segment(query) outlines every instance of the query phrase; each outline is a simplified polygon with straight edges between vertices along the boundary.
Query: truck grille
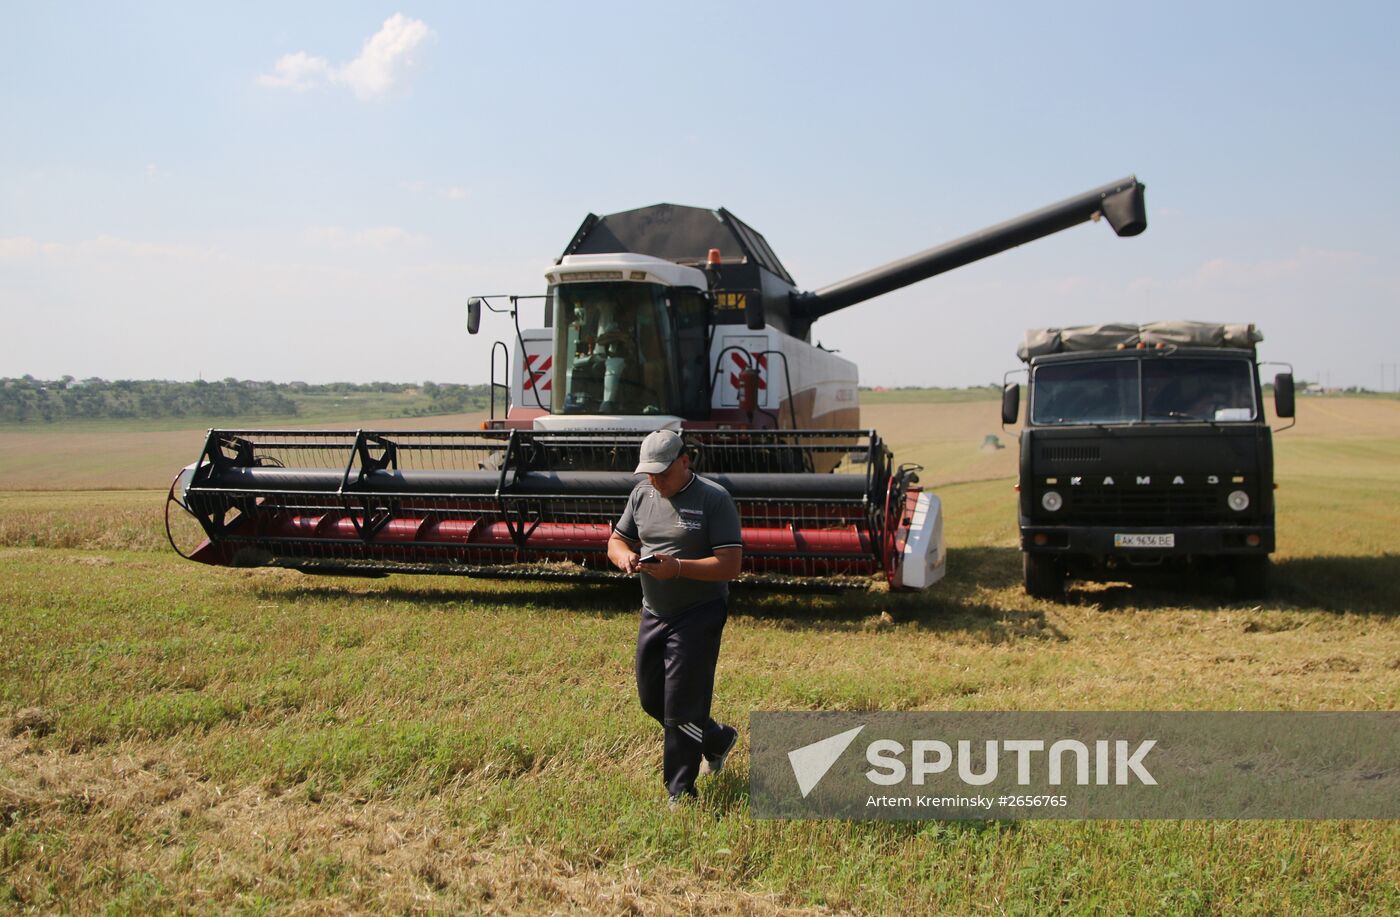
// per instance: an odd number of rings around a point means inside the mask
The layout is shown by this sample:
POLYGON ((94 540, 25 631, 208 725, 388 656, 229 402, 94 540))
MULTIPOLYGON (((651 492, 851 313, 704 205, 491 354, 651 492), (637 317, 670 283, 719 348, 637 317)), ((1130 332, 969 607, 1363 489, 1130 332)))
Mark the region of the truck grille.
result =
POLYGON ((1231 514, 1216 490, 1178 486, 1170 487, 1137 486, 1139 487, 1072 489, 1067 507, 1067 520, 1079 523, 1104 523, 1121 522, 1146 525, 1161 524, 1206 524, 1220 522, 1240 521, 1239 514, 1231 514))
POLYGON ((1040 456, 1042 460, 1053 462, 1096 462, 1102 460, 1099 446, 1056 446, 1042 445, 1040 451, 1040 456))

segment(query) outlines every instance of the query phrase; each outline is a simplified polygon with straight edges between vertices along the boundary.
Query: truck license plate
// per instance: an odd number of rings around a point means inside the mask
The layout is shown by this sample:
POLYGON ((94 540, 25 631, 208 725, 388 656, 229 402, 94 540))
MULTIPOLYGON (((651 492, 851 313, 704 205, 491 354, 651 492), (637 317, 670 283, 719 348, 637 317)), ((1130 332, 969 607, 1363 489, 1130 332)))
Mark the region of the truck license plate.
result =
POLYGON ((1173 548, 1175 544, 1174 533, 1115 533, 1114 538, 1114 546, 1121 548, 1173 548))

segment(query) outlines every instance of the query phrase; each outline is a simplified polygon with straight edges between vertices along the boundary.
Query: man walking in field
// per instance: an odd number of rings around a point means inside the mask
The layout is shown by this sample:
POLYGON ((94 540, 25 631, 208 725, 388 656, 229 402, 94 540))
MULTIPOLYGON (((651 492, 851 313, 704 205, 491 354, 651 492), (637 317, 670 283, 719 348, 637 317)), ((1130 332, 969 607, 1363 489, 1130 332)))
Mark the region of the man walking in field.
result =
POLYGON ((695 796, 695 780, 703 773, 718 773, 737 741, 738 731, 710 717, 714 676, 727 609, 729 581, 739 574, 742 558, 741 528, 735 502, 724 488, 693 473, 680 434, 663 429, 649 434, 642 443, 636 473, 648 476, 633 491, 608 543, 608 559, 624 573, 641 575, 643 602, 636 655, 636 677, 642 709, 664 726, 663 777, 673 806, 695 796))

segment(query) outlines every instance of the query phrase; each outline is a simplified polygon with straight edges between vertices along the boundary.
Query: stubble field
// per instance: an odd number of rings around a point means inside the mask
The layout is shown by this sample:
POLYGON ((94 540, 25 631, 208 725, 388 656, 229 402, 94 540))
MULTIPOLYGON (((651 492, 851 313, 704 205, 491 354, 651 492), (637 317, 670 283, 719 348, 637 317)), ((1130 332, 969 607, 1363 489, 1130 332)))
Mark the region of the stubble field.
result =
MULTIPOLYGON (((288 571, 216 570, 182 562, 165 548, 159 512, 170 476, 199 452, 200 432, 114 430, 0 434, 0 846, 0 910, 434 911, 779 912, 808 909, 842 911, 1395 912, 1400 906, 1400 827, 1388 822, 1157 822, 885 824, 756 821, 748 814, 746 749, 702 790, 701 805, 672 814, 662 802, 659 729, 637 709, 631 681, 636 585, 580 586, 398 577, 375 581, 316 579, 288 571)), ((737 589, 718 675, 717 717, 743 724, 752 709, 1129 709, 1394 710, 1400 707, 1400 553, 1400 402, 1303 398, 1297 428, 1277 435, 1280 545, 1273 598, 1262 604, 1235 603, 1225 582, 1075 586, 1064 603, 1033 602, 1020 591, 1014 513, 1015 435, 998 429, 995 402, 871 404, 863 415, 944 499, 950 545, 949 579, 925 595, 790 596, 737 589)), ((434 418, 432 427, 474 426, 476 418, 434 418)))

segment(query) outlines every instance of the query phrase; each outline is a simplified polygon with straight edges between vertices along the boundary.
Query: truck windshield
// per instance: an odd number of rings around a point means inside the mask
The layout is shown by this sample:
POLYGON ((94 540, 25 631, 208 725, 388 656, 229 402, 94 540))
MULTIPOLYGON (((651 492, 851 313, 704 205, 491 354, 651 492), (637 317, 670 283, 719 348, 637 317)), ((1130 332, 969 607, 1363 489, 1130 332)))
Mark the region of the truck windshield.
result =
POLYGON ((1057 424, 1118 423, 1135 421, 1139 418, 1138 375, 1138 360, 1101 360, 1091 362, 1055 364, 1037 367, 1034 378, 1032 422, 1038 424, 1050 425, 1057 424))
POLYGON ((1251 363, 1236 359, 1205 359, 1169 358, 1144 360, 1142 369, 1144 410, 1148 421, 1192 421, 1233 422, 1254 420, 1256 416, 1251 363))
POLYGON ((558 414, 649 414, 674 413, 679 405, 679 386, 671 369, 675 353, 673 329, 666 310, 666 288, 655 284, 628 282, 599 282, 560 285, 550 288, 554 301, 555 344, 552 412, 558 414))
POLYGON ((1147 357, 1063 363, 1039 366, 1035 372, 1032 399, 1032 423, 1043 425, 1145 422, 1243 422, 1257 419, 1252 363, 1241 359, 1147 357))

